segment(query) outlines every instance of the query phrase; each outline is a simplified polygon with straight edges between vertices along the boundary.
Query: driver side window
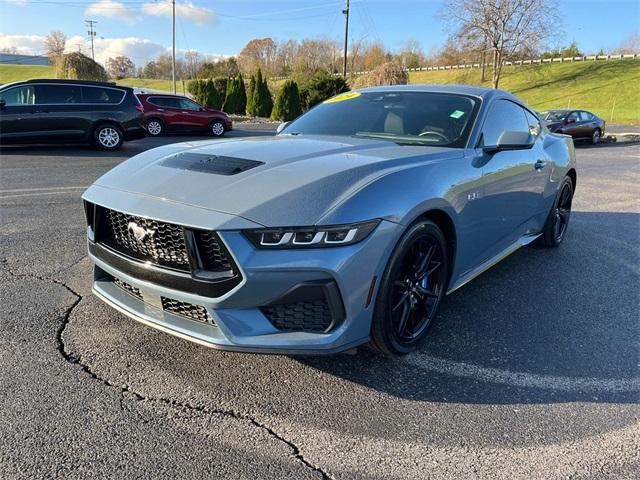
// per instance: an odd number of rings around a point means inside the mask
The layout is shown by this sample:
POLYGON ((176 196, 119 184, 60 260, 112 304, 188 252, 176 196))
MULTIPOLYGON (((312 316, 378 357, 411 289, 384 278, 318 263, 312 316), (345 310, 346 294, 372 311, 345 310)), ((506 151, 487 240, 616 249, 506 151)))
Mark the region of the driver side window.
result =
POLYGON ((520 106, 508 100, 500 99, 493 104, 485 120, 482 132, 483 146, 493 146, 497 145, 500 137, 504 131, 508 131, 529 132, 530 130, 524 111, 520 106))
POLYGON ((180 108, 186 110, 199 111, 201 107, 200 106, 199 104, 195 102, 185 98, 182 98, 178 101, 180 101, 180 108))

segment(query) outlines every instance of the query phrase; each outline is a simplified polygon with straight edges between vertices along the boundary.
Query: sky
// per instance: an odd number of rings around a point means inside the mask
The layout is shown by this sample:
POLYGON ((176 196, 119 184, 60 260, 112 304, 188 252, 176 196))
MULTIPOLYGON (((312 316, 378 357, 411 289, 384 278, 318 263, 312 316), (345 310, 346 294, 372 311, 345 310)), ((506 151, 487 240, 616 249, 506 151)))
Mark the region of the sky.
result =
MULTIPOLYGON (((171 47, 171 6, 169 0, 0 0, 0 48, 15 47, 22 54, 42 54, 42 39, 52 30, 62 30, 68 37, 67 48, 90 53, 85 19, 97 20, 96 59, 103 62, 111 56, 127 55, 140 66, 171 47)), ((177 16, 176 39, 179 52, 193 49, 212 57, 235 55, 252 38, 272 37, 277 40, 312 38, 327 38, 342 41, 344 34, 344 17, 342 13, 345 1, 317 0, 177 0, 177 16)), ((398 51, 409 38, 418 40, 427 54, 444 43, 447 35, 440 14, 443 0, 351 0, 350 39, 379 41, 392 51, 398 51)), ((591 53, 614 48, 640 29, 640 0, 558 0, 556 4, 564 26, 551 41, 552 46, 564 46, 575 40, 582 52, 591 53)))

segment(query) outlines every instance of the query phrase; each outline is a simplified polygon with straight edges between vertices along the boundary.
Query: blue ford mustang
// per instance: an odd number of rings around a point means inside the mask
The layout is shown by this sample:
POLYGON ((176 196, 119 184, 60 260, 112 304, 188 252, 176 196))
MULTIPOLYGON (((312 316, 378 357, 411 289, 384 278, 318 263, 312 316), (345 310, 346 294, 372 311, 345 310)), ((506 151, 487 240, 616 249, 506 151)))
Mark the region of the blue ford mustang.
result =
POLYGON ((364 89, 331 98, 282 128, 276 137, 178 143, 149 150, 124 162, 96 181, 83 195, 88 223, 88 248, 95 265, 94 294, 118 310, 147 325, 211 347, 240 351, 283 353, 328 353, 344 351, 369 341, 386 356, 411 352, 427 333, 443 298, 517 249, 536 240, 551 248, 561 244, 567 230, 576 180, 575 154, 570 137, 550 133, 530 108, 508 92, 473 87, 413 85, 364 89))

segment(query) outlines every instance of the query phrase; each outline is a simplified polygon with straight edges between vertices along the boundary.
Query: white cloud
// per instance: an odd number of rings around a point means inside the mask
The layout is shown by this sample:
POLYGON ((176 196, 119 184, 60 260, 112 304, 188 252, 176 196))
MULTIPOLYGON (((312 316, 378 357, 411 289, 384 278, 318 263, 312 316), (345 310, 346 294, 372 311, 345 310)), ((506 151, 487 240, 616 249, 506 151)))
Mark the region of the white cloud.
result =
MULTIPOLYGON (((176 3, 176 14, 178 18, 185 18, 198 25, 205 25, 214 23, 216 20, 216 16, 213 10, 197 6, 190 1, 186 1, 182 3, 176 3)), ((161 16, 172 17, 172 3, 168 0, 162 0, 154 3, 145 3, 143 6, 144 13, 155 16, 161 16)))
POLYGON ((133 10, 128 8, 122 3, 112 0, 99 0, 99 1, 90 5, 85 11, 85 16, 90 17, 95 16, 112 18, 120 20, 129 25, 133 25, 141 19, 133 10))
MULTIPOLYGON (((141 37, 105 38, 95 37, 94 42, 96 61, 104 64, 109 57, 124 56, 130 57, 136 65, 142 66, 149 61, 156 59, 161 53, 170 53, 171 48, 141 37)), ((7 35, 0 33, 0 49, 15 49, 20 55, 43 55, 45 35, 7 35)), ((85 37, 76 35, 67 38, 65 52, 80 51, 86 55, 91 56, 91 42, 85 37)), ((214 53, 200 52, 202 58, 208 61, 217 61, 230 56, 214 53)), ((184 58, 184 54, 189 50, 179 48, 176 53, 179 58, 184 58)))
POLYGON ((0 50, 5 49, 15 49, 19 54, 28 55, 39 55, 44 54, 44 43, 45 36, 39 35, 6 35, 0 32, 0 50))

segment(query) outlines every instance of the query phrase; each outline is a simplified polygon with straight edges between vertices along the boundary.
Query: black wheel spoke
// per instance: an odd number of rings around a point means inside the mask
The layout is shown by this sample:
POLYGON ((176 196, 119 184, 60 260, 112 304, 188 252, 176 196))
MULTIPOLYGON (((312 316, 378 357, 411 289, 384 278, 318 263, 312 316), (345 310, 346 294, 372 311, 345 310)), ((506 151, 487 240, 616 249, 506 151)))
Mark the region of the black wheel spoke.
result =
POLYGON ((411 311, 410 303, 408 299, 404 301, 404 305, 402 313, 401 313, 397 328, 397 333, 402 337, 407 324, 407 321, 410 315, 411 311))
POLYGON ((417 269, 417 275, 424 277, 424 273, 430 263, 436 248, 434 245, 431 245, 429 249, 422 260, 419 267, 417 269))
POLYGON ((393 307, 392 311, 396 311, 399 307, 409 299, 409 292, 404 292, 397 304, 393 307))

